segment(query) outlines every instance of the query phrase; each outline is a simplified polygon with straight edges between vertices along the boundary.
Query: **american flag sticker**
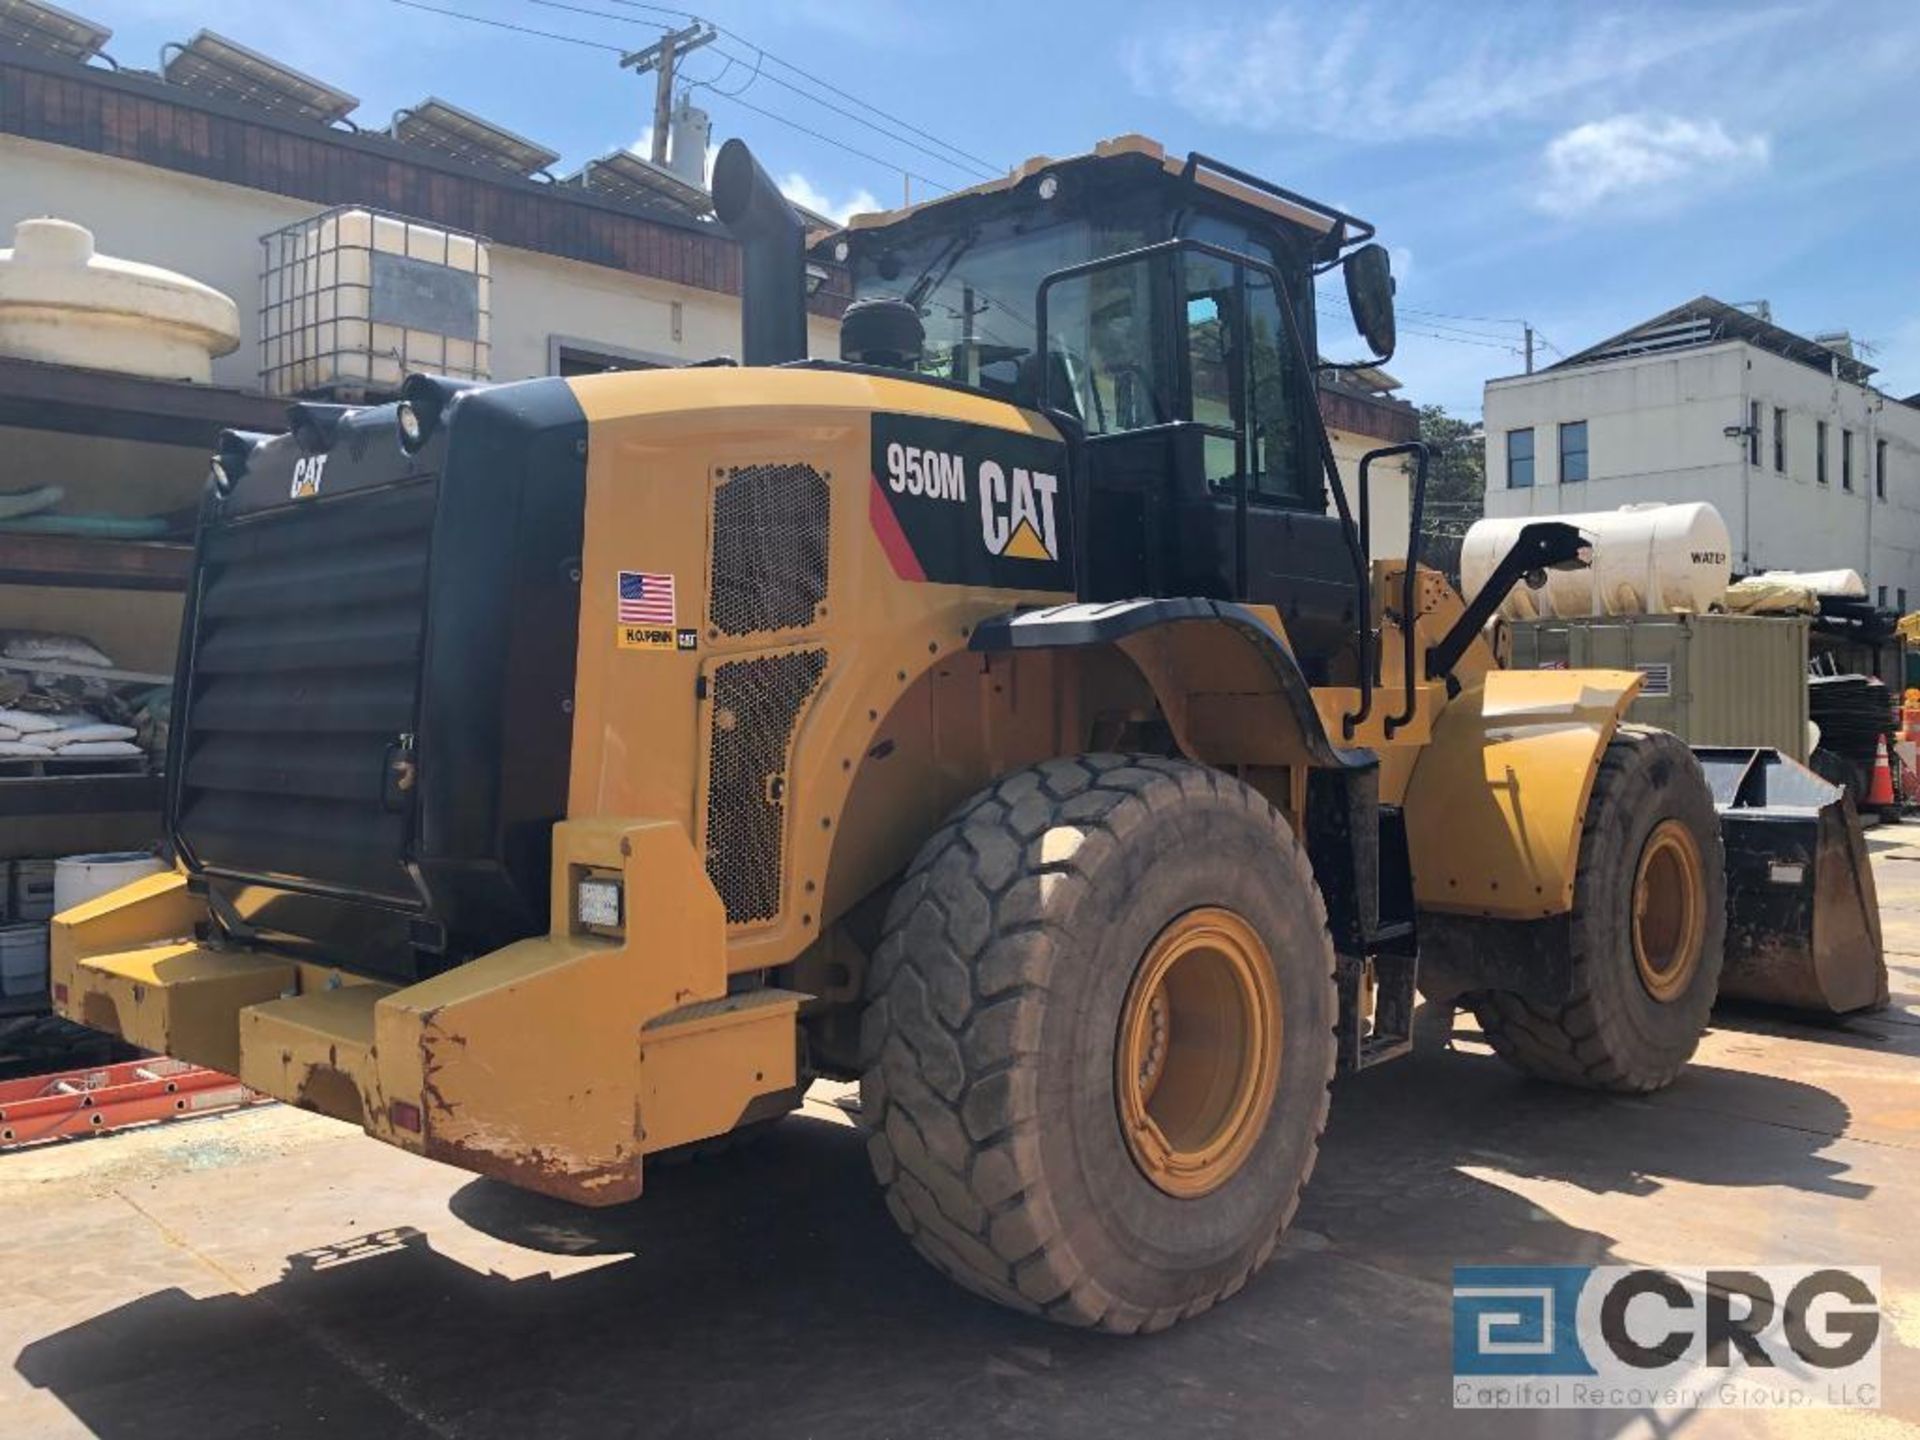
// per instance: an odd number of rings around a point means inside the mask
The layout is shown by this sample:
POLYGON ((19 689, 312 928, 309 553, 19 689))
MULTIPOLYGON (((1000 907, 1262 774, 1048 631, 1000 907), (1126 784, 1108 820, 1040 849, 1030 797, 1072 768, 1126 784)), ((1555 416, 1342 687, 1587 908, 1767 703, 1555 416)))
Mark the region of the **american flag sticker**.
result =
POLYGON ((617 611, 619 647, 631 649, 674 649, 676 610, 674 577, 670 574, 621 570, 617 577, 618 588, 617 611))

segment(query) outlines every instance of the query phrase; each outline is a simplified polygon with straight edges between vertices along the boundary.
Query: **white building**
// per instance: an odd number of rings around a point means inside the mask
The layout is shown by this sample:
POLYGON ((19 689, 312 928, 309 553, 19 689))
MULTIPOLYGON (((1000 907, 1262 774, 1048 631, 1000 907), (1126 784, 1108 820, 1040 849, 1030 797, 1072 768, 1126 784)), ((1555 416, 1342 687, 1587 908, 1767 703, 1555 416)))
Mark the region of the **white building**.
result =
MULTIPOLYGON (((1360 463, 1367 451, 1419 438, 1419 412, 1413 405, 1394 396, 1401 382, 1378 367, 1363 367, 1356 371, 1323 373, 1318 385, 1318 403, 1350 507, 1358 505, 1360 463)), ((1370 529, 1369 559, 1404 558, 1408 547, 1410 511, 1411 465, 1403 459, 1396 458, 1373 466, 1369 471, 1370 529)), ((1328 514, 1335 508, 1329 495, 1328 514)))
POLYGON ((1864 576, 1877 603, 1904 612, 1920 600, 1920 397, 1899 400, 1872 387, 1872 367, 1857 359, 1844 335, 1807 339, 1776 326, 1765 316, 1702 296, 1537 373, 1489 381, 1484 396, 1487 461, 1486 514, 1498 517, 1605 510, 1647 501, 1711 501, 1732 534, 1734 571, 1852 568, 1864 576))

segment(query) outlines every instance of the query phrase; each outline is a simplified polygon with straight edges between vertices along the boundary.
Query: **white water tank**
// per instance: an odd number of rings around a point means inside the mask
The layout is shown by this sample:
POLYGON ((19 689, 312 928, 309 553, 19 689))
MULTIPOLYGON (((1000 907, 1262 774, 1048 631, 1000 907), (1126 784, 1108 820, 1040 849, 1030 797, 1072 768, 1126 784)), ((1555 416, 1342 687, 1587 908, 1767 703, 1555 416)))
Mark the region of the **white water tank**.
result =
POLYGON ((154 266, 97 254, 91 230, 67 220, 45 218, 24 220, 15 227, 13 248, 0 251, 0 355, 164 379, 210 382, 212 357, 236 350, 240 336, 238 311, 232 298, 190 277, 154 266))
POLYGON ((1547 583, 1540 591, 1517 585, 1504 602, 1500 613, 1512 619, 1626 614, 1703 613, 1722 604, 1731 574, 1731 540, 1723 518, 1711 503, 1696 502, 1681 504, 1642 504, 1608 512, 1482 519, 1465 536, 1461 556, 1462 586, 1469 597, 1484 583, 1528 522, 1554 519, 1577 527, 1593 544, 1592 564, 1589 568, 1547 571, 1547 583))
POLYGON ((421 372, 461 379, 491 379, 490 250, 485 239, 360 206, 341 206, 263 236, 262 388, 271 396, 322 395, 353 401, 396 393, 408 374, 421 372))

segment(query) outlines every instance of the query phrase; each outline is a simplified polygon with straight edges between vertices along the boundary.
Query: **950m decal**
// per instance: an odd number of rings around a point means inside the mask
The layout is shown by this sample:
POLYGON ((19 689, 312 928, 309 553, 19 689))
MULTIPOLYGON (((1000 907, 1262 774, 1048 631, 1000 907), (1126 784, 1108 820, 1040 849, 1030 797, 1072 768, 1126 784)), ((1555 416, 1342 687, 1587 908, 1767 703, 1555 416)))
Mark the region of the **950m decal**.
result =
POLYGON ((1060 441, 961 422, 877 413, 873 418, 871 523, 897 575, 909 581, 1067 592, 1072 591, 1071 508, 1066 485, 1066 450, 1060 441))

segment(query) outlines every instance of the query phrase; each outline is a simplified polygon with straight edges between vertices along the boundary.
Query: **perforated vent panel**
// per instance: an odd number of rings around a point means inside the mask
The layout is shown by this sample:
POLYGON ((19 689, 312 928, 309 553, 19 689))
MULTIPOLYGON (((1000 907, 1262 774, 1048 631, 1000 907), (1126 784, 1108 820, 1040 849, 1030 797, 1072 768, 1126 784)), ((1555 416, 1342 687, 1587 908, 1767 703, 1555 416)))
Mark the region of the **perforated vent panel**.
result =
POLYGON ((809 464, 790 463, 736 467, 719 479, 715 489, 709 603, 710 624, 724 635, 734 636, 804 627, 812 624, 828 593, 830 487, 827 478, 809 464))
POLYGON ((781 892, 788 756, 796 720, 824 674, 827 652, 818 649, 723 663, 713 671, 706 833, 706 866, 732 924, 771 919, 778 914, 781 892))

